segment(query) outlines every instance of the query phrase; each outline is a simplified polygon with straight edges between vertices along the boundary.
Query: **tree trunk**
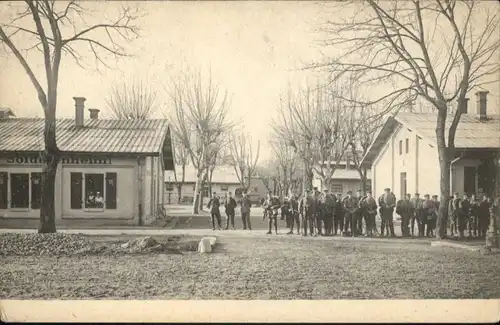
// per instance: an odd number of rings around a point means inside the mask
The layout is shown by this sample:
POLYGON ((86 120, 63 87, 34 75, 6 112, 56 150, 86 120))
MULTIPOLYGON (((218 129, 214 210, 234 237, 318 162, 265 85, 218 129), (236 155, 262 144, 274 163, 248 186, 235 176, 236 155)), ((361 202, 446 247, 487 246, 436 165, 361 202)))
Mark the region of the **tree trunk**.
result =
POLYGON ((56 233, 55 216, 55 182, 59 157, 59 152, 56 143, 56 128, 55 113, 46 117, 45 122, 44 136, 45 140, 45 149, 43 153, 43 161, 44 161, 42 169, 41 186, 42 191, 40 213, 40 221, 38 229, 38 233, 56 233))
POLYGON ((203 171, 198 169, 197 174, 197 180, 195 186, 194 196, 193 205, 193 210, 192 210, 195 215, 199 213, 199 203, 201 199, 201 189, 203 177, 203 171))
POLYGON ((436 135, 440 169, 440 205, 436 225, 436 238, 441 239, 446 237, 447 227, 447 221, 448 217, 447 212, 448 204, 450 193, 450 181, 451 159, 451 151, 447 148, 444 135, 446 118, 446 110, 442 108, 438 112, 436 135))
POLYGON ((182 184, 180 183, 177 184, 178 198, 178 204, 181 204, 182 194, 182 184))

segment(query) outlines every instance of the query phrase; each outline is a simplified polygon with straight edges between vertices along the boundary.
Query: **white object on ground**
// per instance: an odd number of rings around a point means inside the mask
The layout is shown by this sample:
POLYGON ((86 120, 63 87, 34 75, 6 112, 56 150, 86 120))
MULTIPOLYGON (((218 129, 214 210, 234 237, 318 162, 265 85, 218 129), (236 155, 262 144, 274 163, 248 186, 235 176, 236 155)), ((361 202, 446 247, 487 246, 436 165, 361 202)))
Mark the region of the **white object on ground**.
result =
POLYGON ((216 239, 215 237, 203 237, 200 241, 198 247, 198 252, 201 253, 208 253, 212 252, 212 246, 215 245, 216 239))

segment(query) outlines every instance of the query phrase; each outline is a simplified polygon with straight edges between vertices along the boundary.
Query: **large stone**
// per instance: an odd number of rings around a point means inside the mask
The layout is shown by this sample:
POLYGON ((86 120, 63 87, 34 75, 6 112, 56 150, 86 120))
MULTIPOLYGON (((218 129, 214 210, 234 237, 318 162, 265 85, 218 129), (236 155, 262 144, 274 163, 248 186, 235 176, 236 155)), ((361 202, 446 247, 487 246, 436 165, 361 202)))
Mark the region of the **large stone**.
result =
POLYGON ((212 246, 215 245, 216 239, 215 237, 203 237, 200 241, 198 247, 198 252, 201 253, 208 253, 212 252, 212 246))

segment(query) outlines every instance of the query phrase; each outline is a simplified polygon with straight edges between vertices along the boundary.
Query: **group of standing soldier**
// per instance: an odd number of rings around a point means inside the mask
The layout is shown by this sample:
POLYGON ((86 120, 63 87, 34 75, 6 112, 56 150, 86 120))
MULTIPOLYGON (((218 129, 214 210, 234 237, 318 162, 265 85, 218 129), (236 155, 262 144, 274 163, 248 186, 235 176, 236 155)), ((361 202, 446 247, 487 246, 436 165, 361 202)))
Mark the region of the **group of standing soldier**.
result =
MULTIPOLYGON (((429 237, 434 236, 440 203, 436 194, 431 197, 427 193, 422 200, 419 193, 415 193, 413 199, 410 193, 398 201, 390 189, 386 188, 376 202, 369 190, 364 196, 361 191, 357 191, 357 195, 353 196, 351 190, 344 196, 340 194, 336 195, 332 194, 326 189, 320 193, 316 187, 311 190, 307 190, 300 199, 294 194, 282 201, 269 192, 263 203, 264 213, 263 220, 268 217, 268 234, 278 233, 278 216, 281 210, 281 219, 286 221, 286 226, 289 230, 288 234, 298 233, 304 236, 323 235, 329 236, 338 234, 353 236, 363 235, 368 236, 380 235, 395 236, 393 217, 394 212, 401 216, 401 232, 403 237, 415 236, 415 223, 419 237, 429 237), (380 233, 376 225, 377 210, 381 218, 380 233)), ((485 194, 480 201, 474 194, 470 198, 465 194, 461 199, 456 192, 449 202, 447 223, 453 236, 457 235, 462 239, 467 228, 469 237, 485 237, 490 221, 489 215, 492 204, 485 194)), ((223 203, 227 217, 225 229, 229 229, 229 224, 234 230, 234 217, 237 204, 231 193, 227 193, 222 204, 214 191, 208 206, 211 210, 211 216, 212 228, 221 230, 221 216, 219 208, 223 203)), ((246 192, 240 201, 243 229, 251 230, 250 213, 251 201, 246 192)))

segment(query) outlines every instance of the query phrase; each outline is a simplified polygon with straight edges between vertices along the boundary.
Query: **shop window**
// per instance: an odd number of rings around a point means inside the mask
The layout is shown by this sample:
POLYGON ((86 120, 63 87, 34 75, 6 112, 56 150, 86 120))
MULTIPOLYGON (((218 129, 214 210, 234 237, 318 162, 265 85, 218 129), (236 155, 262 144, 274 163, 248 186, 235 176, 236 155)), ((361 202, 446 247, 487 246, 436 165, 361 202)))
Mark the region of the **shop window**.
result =
POLYGON ((117 207, 117 173, 106 173, 106 190, 105 194, 106 198, 106 209, 116 209, 117 207))
POLYGON ((104 209, 104 174, 85 174, 85 208, 94 209, 104 209))
POLYGON ((81 209, 82 207, 82 182, 83 178, 82 173, 71 173, 70 177, 71 179, 71 209, 81 209))
POLYGON ((0 172, 0 209, 7 209, 8 207, 8 173, 6 172, 0 172))
POLYGON ((42 192, 41 183, 41 173, 31 173, 31 209, 40 209, 41 203, 41 196, 42 192))
POLYGON ((11 208, 29 208, 29 189, 30 185, 29 178, 29 173, 13 173, 10 174, 11 180, 11 208))

